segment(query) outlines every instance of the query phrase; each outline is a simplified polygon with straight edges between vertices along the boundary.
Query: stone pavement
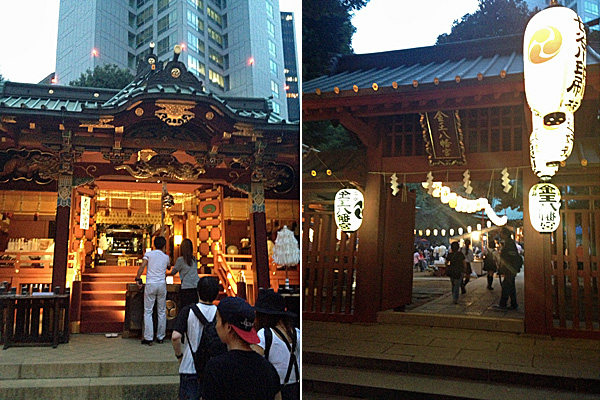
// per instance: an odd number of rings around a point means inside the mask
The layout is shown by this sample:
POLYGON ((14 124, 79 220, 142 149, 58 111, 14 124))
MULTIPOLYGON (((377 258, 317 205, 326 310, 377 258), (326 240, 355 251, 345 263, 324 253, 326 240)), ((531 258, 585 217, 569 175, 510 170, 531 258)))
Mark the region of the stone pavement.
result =
POLYGON ((457 305, 452 302, 449 279, 416 276, 415 285, 421 293, 427 290, 427 279, 434 283, 430 285, 437 294, 428 302, 406 312, 386 311, 378 314, 378 323, 368 324, 303 321, 303 380, 306 384, 308 399, 323 397, 319 390, 325 390, 342 398, 414 398, 466 398, 491 398, 534 399, 600 398, 600 341, 523 334, 523 276, 522 272, 516 280, 520 311, 498 310, 492 307, 500 299, 500 287, 496 277, 493 292, 486 289, 486 277, 480 277, 467 284, 467 294, 461 296, 457 305), (447 293, 438 295, 446 280, 447 293), (448 382, 448 375, 461 383, 448 382), (439 392, 440 387, 447 388, 448 392, 439 392), (343 388, 350 388, 348 393, 343 392, 343 388))
POLYGON ((472 277, 466 288, 468 293, 459 295, 459 303, 455 305, 452 300, 451 293, 451 286, 448 277, 436 277, 430 276, 426 273, 415 273, 413 291, 426 291, 428 284, 437 289, 441 283, 442 289, 446 284, 447 290, 443 295, 410 310, 410 312, 433 314, 465 315, 470 316, 499 317, 504 317, 524 319, 524 273, 523 270, 516 276, 517 297, 519 306, 519 310, 499 310, 492 307, 498 304, 501 294, 501 287, 497 276, 495 277, 492 286, 494 290, 487 290, 487 276, 472 277))
POLYGON ((176 399, 179 381, 178 366, 170 341, 150 346, 140 344, 140 339, 107 338, 101 334, 77 334, 71 335, 69 343, 61 344, 56 348, 48 347, 13 347, 0 351, 0 399, 58 399, 62 398, 77 399, 176 399))

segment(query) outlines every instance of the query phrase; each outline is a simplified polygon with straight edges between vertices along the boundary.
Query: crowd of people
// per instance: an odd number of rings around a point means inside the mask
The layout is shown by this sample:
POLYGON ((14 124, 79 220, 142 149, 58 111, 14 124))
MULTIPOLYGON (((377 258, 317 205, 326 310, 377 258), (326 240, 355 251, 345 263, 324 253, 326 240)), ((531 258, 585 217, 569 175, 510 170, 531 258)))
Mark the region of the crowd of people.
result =
POLYGON ((163 343, 166 335, 166 276, 180 273, 181 283, 180 301, 185 304, 178 314, 171 337, 175 356, 179 361, 179 400, 209 400, 232 399, 263 400, 300 400, 300 330, 293 326, 294 314, 286 310, 284 298, 272 289, 260 289, 254 308, 240 297, 224 297, 215 305, 220 289, 218 279, 212 276, 199 277, 196 261, 192 254, 193 245, 188 238, 183 241, 181 247, 182 256, 178 258, 172 271, 170 271, 169 258, 165 253, 166 239, 158 235, 154 240, 154 250, 146 251, 136 277, 139 288, 144 290, 144 319, 142 344, 151 346, 155 338, 157 343, 163 343), (157 333, 153 328, 152 312, 155 304, 157 308, 157 333), (142 283, 141 276, 146 270, 146 284, 142 283))
POLYGON ((416 271, 423 272, 429 268, 436 269, 436 265, 444 265, 446 274, 451 282, 453 303, 458 304, 459 294, 467 294, 467 286, 473 273, 472 264, 476 257, 483 260, 483 270, 486 274, 488 290, 494 290, 493 284, 495 275, 499 277, 500 285, 502 289, 499 303, 496 307, 500 309, 518 309, 515 281, 516 276, 519 272, 523 264, 523 248, 513 239, 511 231, 503 226, 499 231, 498 236, 491 235, 487 244, 481 249, 472 247, 471 239, 465 239, 462 246, 458 241, 452 242, 449 247, 442 243, 424 245, 415 245, 413 257, 413 266, 416 271))

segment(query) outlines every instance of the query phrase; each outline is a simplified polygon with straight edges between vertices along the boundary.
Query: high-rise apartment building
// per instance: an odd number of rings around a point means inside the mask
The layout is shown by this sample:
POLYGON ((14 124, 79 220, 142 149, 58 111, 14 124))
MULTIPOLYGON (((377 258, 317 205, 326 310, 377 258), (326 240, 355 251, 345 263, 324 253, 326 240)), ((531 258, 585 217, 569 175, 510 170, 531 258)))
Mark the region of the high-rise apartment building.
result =
POLYGON ((281 24, 283 44, 285 83, 288 111, 288 118, 291 122, 300 120, 300 107, 298 77, 298 68, 294 23, 294 17, 293 13, 287 12, 281 12, 281 24))
POLYGON ((179 58, 195 74, 204 82, 206 88, 217 95, 272 98, 273 111, 283 118, 287 118, 286 78, 284 72, 284 55, 279 7, 279 0, 61 0, 60 5, 56 69, 56 78, 60 84, 67 84, 89 69, 93 70, 98 65, 113 64, 135 71, 138 63, 150 50, 149 44, 153 42, 160 62, 172 57, 174 45, 181 44, 184 50, 179 58))

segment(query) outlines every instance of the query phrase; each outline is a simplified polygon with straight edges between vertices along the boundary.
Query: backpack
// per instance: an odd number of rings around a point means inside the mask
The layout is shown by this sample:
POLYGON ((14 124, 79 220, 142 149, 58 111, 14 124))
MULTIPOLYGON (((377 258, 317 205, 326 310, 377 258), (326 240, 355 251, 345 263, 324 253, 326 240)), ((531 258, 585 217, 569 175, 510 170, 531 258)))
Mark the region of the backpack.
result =
MULTIPOLYGON (((291 345, 283 334, 277 327, 272 328, 278 333, 280 337, 283 341, 290 352, 290 360, 288 366, 287 372, 284 381, 284 385, 288 384, 291 374, 293 367, 295 370, 296 376, 299 380, 299 368, 298 363, 295 352, 296 352, 296 340, 292 340, 292 344, 291 345)), ((271 328, 265 328, 265 346, 264 357, 268 360, 273 338, 271 328)))
POLYGON ((486 271, 491 271, 495 272, 497 269, 496 262, 494 258, 493 252, 491 252, 488 248, 488 250, 485 255, 484 253, 483 259, 484 263, 483 270, 486 271))
POLYGON ((227 347, 220 339, 216 330, 216 318, 209 322, 200 310, 196 304, 192 304, 190 308, 203 326, 202 334, 196 352, 192 349, 189 337, 187 341, 194 361, 194 367, 199 378, 203 375, 208 360, 216 356, 227 352, 227 347))

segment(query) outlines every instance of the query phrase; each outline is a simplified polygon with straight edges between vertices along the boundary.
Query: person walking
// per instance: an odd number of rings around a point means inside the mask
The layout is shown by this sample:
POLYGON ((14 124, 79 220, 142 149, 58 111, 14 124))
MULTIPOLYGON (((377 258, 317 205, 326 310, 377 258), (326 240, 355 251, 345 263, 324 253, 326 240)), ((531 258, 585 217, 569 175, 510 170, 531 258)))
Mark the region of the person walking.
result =
POLYGON ((286 310, 284 297, 270 289, 260 289, 255 305, 256 316, 255 325, 260 342, 256 345, 250 346, 273 364, 279 375, 282 388, 282 400, 300 400, 300 373, 299 369, 300 363, 300 329, 292 327, 292 318, 297 315, 286 310))
POLYGON ((181 243, 180 249, 182 256, 178 258, 173 269, 167 274, 173 276, 179 272, 181 283, 181 287, 179 293, 179 297, 182 308, 188 305, 195 304, 198 302, 198 293, 197 286, 200 279, 198 273, 197 262, 193 255, 193 246, 191 240, 186 238, 181 243))
POLYGON ((487 272, 487 290, 494 290, 493 285, 494 274, 497 270, 497 263, 496 261, 497 255, 495 243, 493 240, 490 240, 487 245, 482 252, 483 258, 483 270, 487 272))
POLYGON ((190 309, 195 305, 208 321, 213 321, 216 315, 217 308, 213 303, 217 298, 219 291, 219 284, 217 278, 211 276, 207 276, 198 280, 197 287, 197 297, 199 297, 199 303, 184 307, 178 315, 174 326, 171 340, 175 355, 179 362, 180 385, 179 388, 179 400, 196 400, 200 399, 202 392, 202 375, 204 371, 196 371, 192 351, 192 342, 194 352, 198 352, 203 332, 204 326, 190 309), (182 339, 185 334, 187 345, 182 345, 182 339))
POLYGON ((446 274, 450 279, 452 286, 452 295, 454 304, 458 304, 459 293, 462 283, 463 277, 463 273, 466 267, 465 254, 459 250, 459 242, 451 242, 450 251, 446 259, 446 274))
POLYGON ((268 361, 249 346, 260 342, 254 327, 255 311, 246 301, 237 297, 226 297, 218 303, 216 317, 216 330, 221 341, 227 345, 228 351, 224 354, 211 358, 206 365, 203 381, 203 400, 230 400, 234 399, 255 400, 281 400, 280 379, 275 367, 268 361))
POLYGON ((500 301, 496 308, 518 310, 517 294, 516 292, 515 279, 522 266, 522 258, 517 249, 515 242, 512 238, 511 232, 508 228, 503 227, 500 232, 503 243, 499 256, 499 268, 504 275, 500 301), (509 298, 510 300, 510 306, 507 307, 509 298))
POLYGON ((461 290, 462 294, 466 294, 466 285, 469 283, 472 270, 471 264, 474 260, 474 255, 473 251, 471 247, 471 240, 467 238, 464 242, 464 246, 461 250, 465 256, 465 262, 464 278, 461 286, 461 290))
POLYGON ((157 306, 157 318, 158 316, 156 337, 158 344, 163 343, 166 333, 166 270, 170 263, 169 256, 165 254, 166 240, 163 236, 157 236, 154 240, 154 244, 155 250, 148 251, 144 254, 142 263, 136 274, 136 281, 140 290, 143 286, 140 278, 146 268, 146 284, 144 290, 144 313, 143 336, 141 344, 152 345, 154 337, 153 320, 152 314, 155 302, 157 306))

